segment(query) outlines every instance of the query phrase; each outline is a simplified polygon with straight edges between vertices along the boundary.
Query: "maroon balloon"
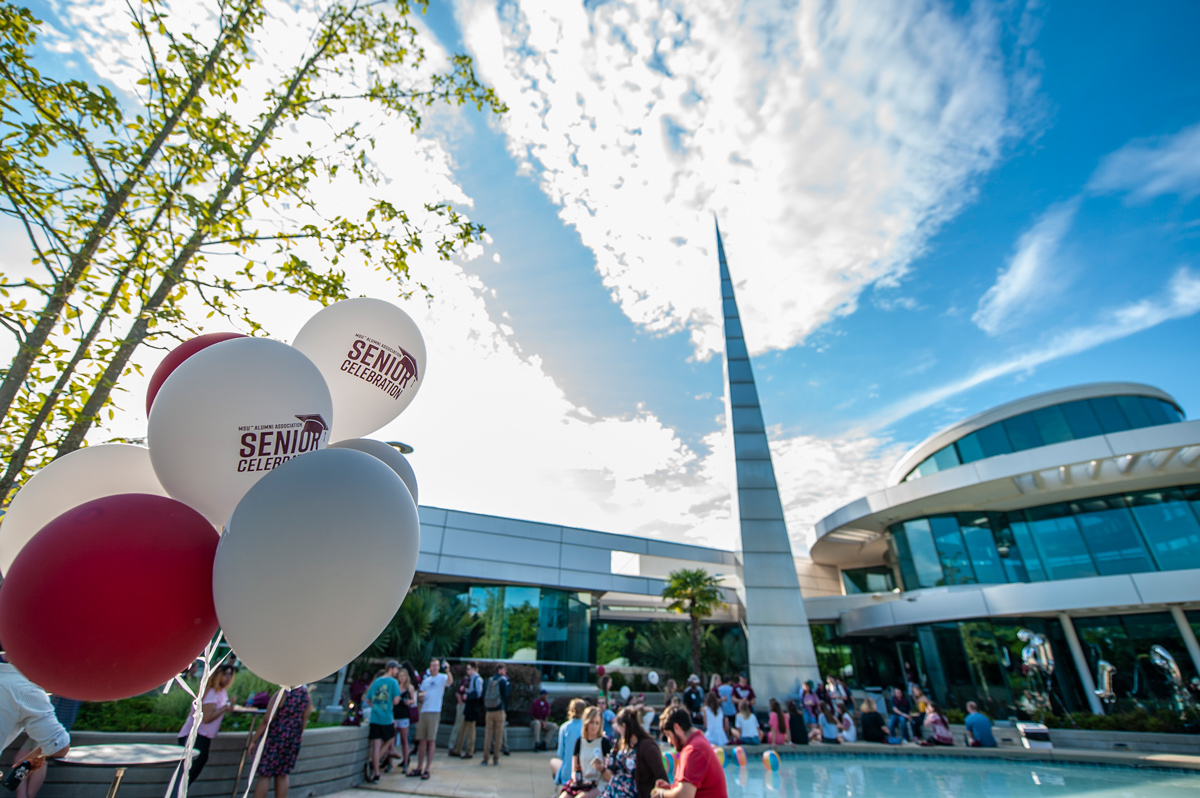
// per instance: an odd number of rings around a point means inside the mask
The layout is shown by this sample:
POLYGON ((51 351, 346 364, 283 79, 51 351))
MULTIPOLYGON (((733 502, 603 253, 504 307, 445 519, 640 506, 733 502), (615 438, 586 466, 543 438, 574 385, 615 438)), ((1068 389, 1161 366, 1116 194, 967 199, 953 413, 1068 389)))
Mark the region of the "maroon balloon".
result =
POLYGON ((90 501, 60 515, 40 530, 19 553, 0 586, 0 636, 10 661, 30 679, 52 693, 88 701, 114 700, 137 695, 161 686, 187 667, 203 650, 218 628, 212 593, 212 568, 219 537, 211 524, 196 511, 175 499, 145 494, 120 494, 90 501))
POLYGON ((152 375, 147 391, 146 404, 146 412, 148 417, 157 393, 170 374, 187 359, 196 353, 216 343, 237 338, 246 337, 242 334, 229 332, 202 334, 184 342, 168 353, 152 375))

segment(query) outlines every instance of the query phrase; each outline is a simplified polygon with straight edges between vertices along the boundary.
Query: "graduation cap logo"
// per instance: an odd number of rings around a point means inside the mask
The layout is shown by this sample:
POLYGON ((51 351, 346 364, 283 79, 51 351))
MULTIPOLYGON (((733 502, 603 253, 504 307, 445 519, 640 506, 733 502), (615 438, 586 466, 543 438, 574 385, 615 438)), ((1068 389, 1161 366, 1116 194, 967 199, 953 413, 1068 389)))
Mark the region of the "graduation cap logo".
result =
POLYGON ((314 440, 318 440, 321 434, 328 430, 328 425, 322 415, 318 414, 295 415, 298 420, 305 422, 301 431, 306 435, 311 436, 314 440))
POLYGON ((419 379, 418 368, 414 357, 408 352, 401 347, 397 347, 401 354, 398 363, 398 374, 394 377, 399 383, 402 389, 406 387, 411 382, 419 379))

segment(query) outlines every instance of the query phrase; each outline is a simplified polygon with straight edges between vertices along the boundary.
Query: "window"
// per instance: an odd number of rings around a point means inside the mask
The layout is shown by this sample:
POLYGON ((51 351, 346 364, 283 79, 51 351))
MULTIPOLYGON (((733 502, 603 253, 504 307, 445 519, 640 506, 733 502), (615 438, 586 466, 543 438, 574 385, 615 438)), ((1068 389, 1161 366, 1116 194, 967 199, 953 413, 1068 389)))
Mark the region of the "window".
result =
POLYGON ((1181 489, 1169 489, 1134 494, 1129 497, 1132 512, 1149 546, 1159 569, 1166 570, 1200 568, 1200 525, 1181 489))
POLYGON ((1048 445, 1071 440, 1075 438, 1060 405, 1035 410, 1030 414, 1044 444, 1048 445))
POLYGON ((1011 453, 1013 449, 1001 424, 993 424, 976 431, 976 435, 985 458, 1011 453))
POLYGON ((883 565, 863 568, 851 569, 843 569, 841 573, 846 595, 889 592, 896 588, 895 578, 891 568, 883 565))
POLYGON ((976 581, 963 539, 954 515, 929 518, 933 540, 938 553, 944 577, 939 584, 970 584, 976 581))
POLYGON ((1075 440, 1100 435, 1104 432, 1100 423, 1087 400, 1074 401, 1059 406, 1075 440))
POLYGON ((1101 426, 1104 433, 1118 432, 1130 429, 1129 423, 1115 397, 1104 397, 1088 400, 1101 426))
MULTIPOLYGON (((958 523, 977 582, 990 584, 1010 582, 1000 562, 1000 557, 988 517, 983 514, 958 514, 958 523)), ((1022 578, 1010 581, 1026 581, 1022 578)))
POLYGON ((1042 565, 1039 554, 1032 538, 1029 525, 1021 511, 1005 514, 1002 528, 998 528, 998 550, 1002 557, 1006 557, 1005 550, 1011 546, 1004 564, 1011 581, 1018 581, 1014 576, 1022 572, 1026 573, 1028 578, 1019 580, 1034 582, 1046 581, 1048 577, 1042 565), (1012 544, 1007 543, 1010 534, 1012 544))
POLYGON ((959 455, 960 461, 965 464, 984 458, 982 447, 978 437, 977 433, 972 433, 957 441, 955 445, 959 455))
POLYGON ((1004 420, 1002 424, 1014 451, 1021 451, 1042 446, 1043 442, 1031 414, 1023 414, 1004 420))
POLYGON ((932 459, 936 462, 939 471, 955 467, 961 464, 954 446, 950 445, 940 450, 934 454, 932 459))
POLYGON ((1061 504, 1032 508, 1025 511, 1030 533, 1050 579, 1064 579, 1098 575, 1090 555, 1068 505, 1061 504))
POLYGON ((921 587, 931 587, 942 584, 943 574, 938 554, 932 536, 930 524, 928 518, 905 522, 902 526, 903 534, 895 535, 901 567, 901 573, 906 589, 915 589, 921 587))
POLYGON ((1118 404, 1121 408, 1130 424, 1131 428, 1137 429, 1154 425, 1146 408, 1150 400, 1133 396, 1124 396, 1116 398, 1118 404))
POLYGON ((1091 553, 1096 568, 1100 575, 1147 572, 1155 569, 1131 514, 1125 505, 1123 497, 1114 496, 1072 503, 1072 508, 1084 539, 1091 553))

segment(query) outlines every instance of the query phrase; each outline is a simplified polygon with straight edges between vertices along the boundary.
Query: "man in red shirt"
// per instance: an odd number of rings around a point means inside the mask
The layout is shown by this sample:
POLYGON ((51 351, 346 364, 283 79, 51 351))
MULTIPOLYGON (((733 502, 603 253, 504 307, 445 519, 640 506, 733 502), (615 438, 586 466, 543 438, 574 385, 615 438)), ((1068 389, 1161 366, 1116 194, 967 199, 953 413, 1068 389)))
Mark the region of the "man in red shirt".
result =
POLYGON ((692 727, 690 716, 686 707, 668 707, 660 717, 660 726, 669 741, 679 753, 679 760, 675 768, 675 785, 669 785, 663 780, 657 781, 650 798, 728 798, 725 775, 712 747, 701 730, 692 727))

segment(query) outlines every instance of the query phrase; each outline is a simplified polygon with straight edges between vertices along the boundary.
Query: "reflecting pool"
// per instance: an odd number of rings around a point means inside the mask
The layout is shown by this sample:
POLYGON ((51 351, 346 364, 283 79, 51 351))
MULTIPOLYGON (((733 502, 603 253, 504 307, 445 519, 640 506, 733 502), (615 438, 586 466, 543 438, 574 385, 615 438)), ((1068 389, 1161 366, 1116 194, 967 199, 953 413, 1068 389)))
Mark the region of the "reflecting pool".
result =
POLYGON ((742 768, 728 764, 725 769, 730 798, 856 798, 861 795, 884 798, 933 798, 969 796, 988 798, 1025 798, 1029 796, 1093 796, 1106 798, 1152 796, 1156 798, 1171 798, 1200 795, 1200 774, 1185 774, 1166 771, 1083 765, 1037 763, 968 758, 920 758, 877 756, 808 756, 783 759, 778 773, 768 773, 759 761, 742 768))

